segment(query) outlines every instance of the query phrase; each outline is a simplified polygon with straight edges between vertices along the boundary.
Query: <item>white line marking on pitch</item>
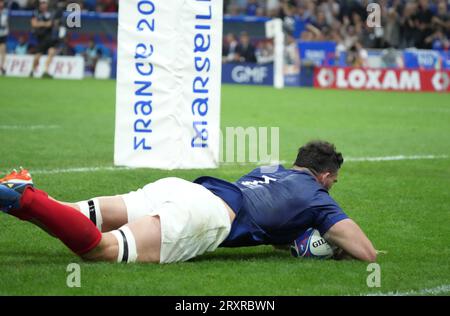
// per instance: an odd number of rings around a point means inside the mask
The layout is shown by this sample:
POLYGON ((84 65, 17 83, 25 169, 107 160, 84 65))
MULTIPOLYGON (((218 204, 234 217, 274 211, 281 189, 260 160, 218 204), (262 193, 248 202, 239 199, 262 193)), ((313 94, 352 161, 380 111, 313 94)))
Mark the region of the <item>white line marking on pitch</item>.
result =
POLYGON ((446 293, 450 292, 450 285, 442 285, 434 288, 423 289, 417 290, 412 290, 401 292, 398 291, 394 292, 393 291, 385 293, 380 293, 382 292, 365 294, 362 295, 371 296, 408 296, 429 295, 437 295, 446 293))
MULTIPOLYGON (((345 158, 345 162, 378 162, 389 161, 412 160, 420 160, 441 159, 445 159, 450 157, 447 155, 420 155, 408 156, 400 155, 398 156, 372 157, 351 158, 345 158)), ((30 170, 32 174, 48 174, 71 173, 93 172, 102 171, 117 171, 133 169, 134 168, 125 167, 103 166, 97 167, 79 167, 59 169, 44 169, 30 170)), ((222 165, 230 166, 231 165, 243 166, 248 165, 255 165, 255 163, 222 163, 222 165)), ((287 163, 287 161, 280 161, 277 163, 283 164, 287 163)))
POLYGON ((411 155, 413 156, 397 155, 399 156, 395 156, 373 157, 366 157, 356 158, 352 157, 346 158, 344 156, 344 162, 371 162, 388 161, 409 160, 416 160, 437 159, 444 159, 450 157, 447 155, 411 155))
POLYGON ((108 171, 114 171, 131 169, 132 168, 124 167, 108 167, 104 166, 106 167, 85 167, 73 168, 61 169, 39 170, 33 170, 35 171, 29 170, 33 174, 51 174, 70 173, 78 173, 87 172, 108 171))
MULTIPOLYGON (((424 160, 445 159, 450 157, 447 155, 413 155, 409 156, 403 155, 398 155, 396 156, 392 156, 370 157, 344 157, 344 162, 376 162, 391 161, 414 160, 424 160)), ((251 163, 245 162, 241 163, 237 162, 236 163, 230 162, 226 162, 221 165, 243 165, 241 166, 250 165, 264 165, 264 163, 257 163, 259 162, 251 163)), ((272 162, 272 164, 283 164, 288 163, 285 159, 277 162, 272 162)))
POLYGON ((28 130, 47 129, 56 129, 61 127, 58 125, 0 125, 0 130, 28 130))

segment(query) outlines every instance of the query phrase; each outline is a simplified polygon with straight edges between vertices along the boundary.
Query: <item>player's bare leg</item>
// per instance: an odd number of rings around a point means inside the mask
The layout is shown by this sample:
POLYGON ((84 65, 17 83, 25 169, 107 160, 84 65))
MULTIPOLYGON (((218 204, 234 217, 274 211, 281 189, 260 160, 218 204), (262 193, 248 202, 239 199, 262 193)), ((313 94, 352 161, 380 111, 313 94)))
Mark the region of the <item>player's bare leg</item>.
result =
POLYGON ((87 217, 93 221, 101 232, 108 232, 116 229, 128 223, 127 209, 123 198, 119 195, 115 196, 108 196, 93 198, 89 200, 77 202, 78 203, 59 202, 65 205, 70 206, 81 212, 87 217))
POLYGON ((160 263, 161 235, 161 226, 159 216, 145 216, 137 220, 109 233, 103 233, 101 241, 96 248, 81 256, 84 260, 93 261, 128 262, 137 262, 160 263))
POLYGON ((101 233, 91 220, 72 207, 61 203, 51 198, 43 191, 36 189, 30 184, 22 191, 16 190, 4 184, 0 184, 0 210, 19 219, 37 224, 59 239, 71 250, 85 260, 102 261, 135 262, 159 262, 160 258, 161 230, 159 216, 144 216, 127 225, 121 227, 108 233, 101 233))
POLYGON ((49 67, 53 59, 56 54, 56 49, 52 47, 48 49, 48 53, 45 65, 44 75, 49 75, 48 70, 49 72, 49 67))
POLYGON ((6 53, 6 44, 0 44, 0 74, 4 74, 5 72, 4 63, 5 65, 6 53))
POLYGON ((41 53, 37 53, 34 55, 33 64, 32 70, 30 76, 33 76, 36 71, 39 64, 39 61, 42 55, 41 53))

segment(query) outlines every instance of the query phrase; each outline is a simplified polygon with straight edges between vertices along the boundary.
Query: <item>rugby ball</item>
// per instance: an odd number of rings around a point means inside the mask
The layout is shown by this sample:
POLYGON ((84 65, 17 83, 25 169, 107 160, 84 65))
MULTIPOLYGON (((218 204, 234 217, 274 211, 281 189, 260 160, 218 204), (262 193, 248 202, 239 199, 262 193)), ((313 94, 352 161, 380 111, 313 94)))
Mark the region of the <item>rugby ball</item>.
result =
POLYGON ((302 234, 290 245, 291 254, 295 257, 305 258, 304 257, 323 259, 328 259, 332 257, 337 247, 330 245, 320 234, 318 230, 311 228, 309 228, 302 234))

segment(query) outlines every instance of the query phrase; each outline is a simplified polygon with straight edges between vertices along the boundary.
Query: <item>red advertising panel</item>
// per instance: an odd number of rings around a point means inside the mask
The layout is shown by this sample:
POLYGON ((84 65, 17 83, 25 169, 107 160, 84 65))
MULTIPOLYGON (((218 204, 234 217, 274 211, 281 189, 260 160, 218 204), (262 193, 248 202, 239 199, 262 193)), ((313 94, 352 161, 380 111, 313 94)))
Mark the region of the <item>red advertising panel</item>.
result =
POLYGON ((415 91, 444 92, 450 92, 450 71, 418 70, 394 69, 370 69, 343 67, 317 67, 314 72, 314 87, 321 88, 363 90, 415 91))

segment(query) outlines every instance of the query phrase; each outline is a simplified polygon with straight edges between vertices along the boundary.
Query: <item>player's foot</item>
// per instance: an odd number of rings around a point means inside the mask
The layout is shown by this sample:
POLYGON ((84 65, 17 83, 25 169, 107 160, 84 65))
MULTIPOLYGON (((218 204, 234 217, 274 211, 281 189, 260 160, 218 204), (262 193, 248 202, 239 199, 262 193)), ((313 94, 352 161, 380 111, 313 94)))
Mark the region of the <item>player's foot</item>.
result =
POLYGON ((22 193, 28 185, 29 186, 33 186, 33 181, 31 176, 28 170, 21 167, 19 172, 18 172, 14 169, 11 173, 0 179, 0 184, 5 186, 18 192, 18 193, 22 193))
POLYGON ((4 185, 0 184, 0 211, 2 211, 8 213, 12 210, 21 208, 20 207, 20 199, 22 194, 4 185))

